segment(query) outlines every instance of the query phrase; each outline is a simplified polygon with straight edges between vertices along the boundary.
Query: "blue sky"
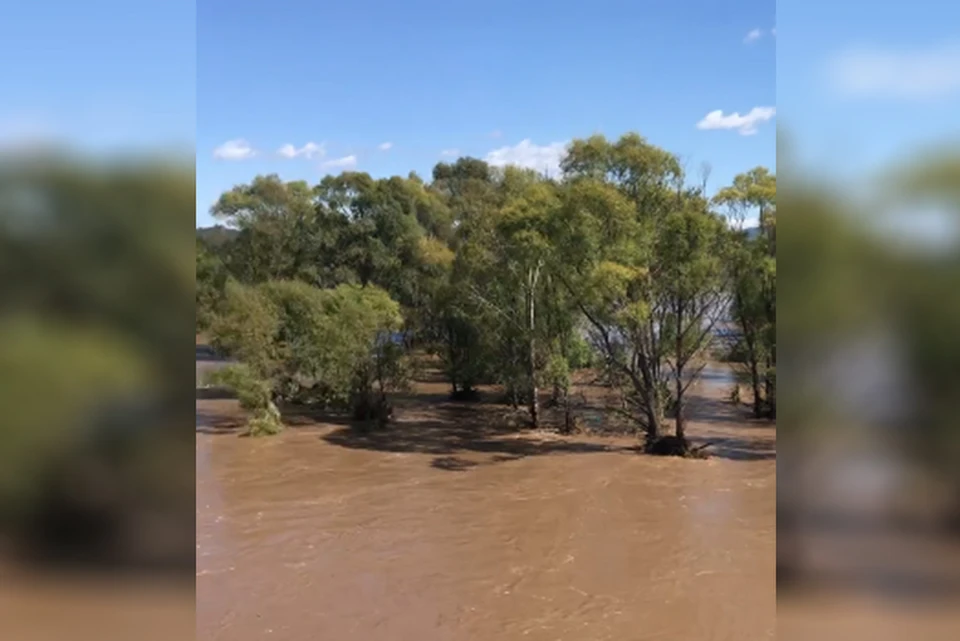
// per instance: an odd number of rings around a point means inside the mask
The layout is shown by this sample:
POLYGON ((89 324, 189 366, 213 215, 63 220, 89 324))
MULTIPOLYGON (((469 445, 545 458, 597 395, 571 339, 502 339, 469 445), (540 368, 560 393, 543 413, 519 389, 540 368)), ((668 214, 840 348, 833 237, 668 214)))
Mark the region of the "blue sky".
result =
POLYGON ((816 0, 780 2, 775 15, 773 1, 724 3, 702 0, 671 2, 511 2, 492 0, 481 5, 452 2, 377 2, 317 3, 294 0, 170 0, 132 5, 122 0, 34 0, 5 6, 0 32, 0 148, 23 138, 55 138, 91 150, 196 143, 199 223, 208 224, 207 209, 221 191, 267 171, 315 181, 325 172, 321 162, 355 155, 358 169, 381 175, 416 170, 426 175, 446 148, 481 157, 527 139, 547 157, 550 144, 600 131, 612 136, 633 129, 688 158, 694 171, 702 161, 712 162, 714 188, 750 166, 775 163, 773 125, 788 129, 809 165, 834 173, 854 173, 902 157, 919 143, 957 141, 960 100, 960 4, 935 0, 915 0, 909 4, 816 0), (755 136, 742 136, 735 130, 698 130, 695 125, 710 111, 748 113, 753 107, 777 105, 776 121, 761 123, 755 136), (859 65, 873 75, 875 84, 847 97, 827 80, 831 67, 857 46, 862 50, 859 65), (263 153, 247 162, 215 161, 212 151, 227 140, 244 138, 263 153), (326 157, 284 159, 273 153, 284 144, 302 145, 326 142, 326 157), (747 45, 743 38, 758 27, 764 35, 747 45), (387 153, 376 150, 382 142, 394 143, 387 153))
POLYGON ((789 132, 795 148, 808 169, 836 176, 856 176, 911 157, 919 146, 955 142, 960 129, 960 31, 960 3, 937 0, 914 0, 909 3, 880 3, 864 0, 850 0, 840 3, 817 0, 801 2, 795 0, 778 4, 777 95, 779 126, 789 132))
POLYGON ((669 2, 556 0, 552 2, 490 0, 481 4, 437 1, 316 3, 305 0, 202 0, 197 8, 197 225, 211 224, 207 210, 221 192, 264 172, 314 182, 347 166, 379 176, 417 171, 426 177, 447 152, 498 159, 550 164, 556 156, 557 143, 599 132, 614 137, 632 129, 687 159, 692 174, 706 161, 712 165, 711 186, 717 188, 753 165, 775 166, 775 117, 762 109, 776 106, 775 3, 771 0, 751 0, 726 3, 704 0, 669 2), (734 128, 733 112, 744 116, 754 109, 755 133, 741 119, 739 129, 697 129, 709 112, 723 111, 715 124, 734 128), (324 149, 287 158, 277 152, 286 144, 299 151, 310 142, 324 149), (234 159, 214 158, 217 147, 234 159), (757 28, 761 35, 746 42, 749 33, 757 28))
POLYGON ((169 0, 133 3, 123 0, 34 0, 5 3, 0 24, 0 139, 0 145, 39 139, 65 141, 75 147, 99 152, 121 148, 193 147, 196 118, 196 2, 192 0, 169 0))

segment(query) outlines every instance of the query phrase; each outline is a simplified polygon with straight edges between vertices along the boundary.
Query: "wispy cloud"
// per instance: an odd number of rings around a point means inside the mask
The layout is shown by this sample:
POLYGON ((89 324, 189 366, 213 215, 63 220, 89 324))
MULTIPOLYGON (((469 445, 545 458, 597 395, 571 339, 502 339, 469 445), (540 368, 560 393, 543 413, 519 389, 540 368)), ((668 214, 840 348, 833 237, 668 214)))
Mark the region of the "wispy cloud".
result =
POLYGON ((911 100, 930 100, 946 97, 960 92, 960 45, 954 44, 916 50, 887 50, 879 48, 851 48, 838 53, 828 60, 826 68, 827 80, 835 92, 845 97, 876 98, 889 98, 911 100))
POLYGON ((344 157, 329 160, 321 164, 321 167, 325 169, 336 168, 346 169, 355 167, 357 163, 357 157, 354 155, 349 155, 344 157))
POLYGON ((323 157, 325 154, 325 148, 323 143, 318 144, 313 142, 309 142, 298 149, 293 145, 288 143, 284 145, 277 151, 278 155, 291 159, 298 157, 303 157, 307 159, 312 159, 318 157, 323 157))
POLYGON ((755 28, 747 33, 743 40, 743 44, 751 44, 768 35, 774 38, 776 37, 776 28, 773 28, 766 30, 759 28, 755 28))
POLYGON ((566 153, 566 142, 556 142, 545 145, 536 145, 529 139, 525 139, 513 146, 507 146, 496 149, 488 153, 484 159, 492 166, 503 166, 512 165, 532 169, 552 175, 558 175, 560 162, 566 153))
POLYGON ((254 157, 257 153, 245 139, 235 139, 226 142, 216 148, 213 153, 214 157, 218 159, 234 161, 248 159, 254 157))
POLYGON ((445 149, 441 151, 441 156, 448 157, 453 157, 459 155, 459 150, 454 148, 449 149, 445 149))
POLYGON ((390 150, 393 146, 393 142, 383 142, 377 147, 381 151, 386 151, 390 150))
POLYGON ((495 129, 490 133, 490 137, 496 139, 497 139, 501 138, 503 134, 501 130, 497 129, 495 129))
POLYGON ((738 111, 725 115, 722 110, 716 110, 709 113, 696 125, 699 130, 736 130, 742 135, 752 135, 756 133, 759 124, 771 120, 776 114, 776 107, 755 107, 742 116, 738 111))

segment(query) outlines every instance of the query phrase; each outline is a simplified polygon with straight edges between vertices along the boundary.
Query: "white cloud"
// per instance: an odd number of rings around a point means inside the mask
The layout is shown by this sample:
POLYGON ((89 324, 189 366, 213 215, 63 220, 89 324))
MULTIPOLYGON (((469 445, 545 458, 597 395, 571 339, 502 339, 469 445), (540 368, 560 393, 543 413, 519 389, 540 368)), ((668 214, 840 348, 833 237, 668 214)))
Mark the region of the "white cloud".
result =
POLYGON ((762 30, 758 28, 752 30, 746 35, 744 39, 744 43, 748 44, 753 42, 761 38, 763 34, 762 30))
POLYGON ((502 131, 498 129, 495 129, 497 130, 493 130, 490 134, 490 137, 493 138, 497 139, 502 137, 502 131))
POLYGON ((277 152, 278 154, 287 158, 294 158, 297 154, 297 150, 295 146, 291 144, 284 144, 277 152))
POLYGON ((502 147, 488 153, 484 159, 491 165, 499 167, 509 165, 514 165, 547 173, 553 176, 559 174, 559 165, 566 152, 566 142, 556 142, 541 146, 535 144, 528 138, 515 145, 502 147))
POLYGON ((911 100, 920 100, 941 98, 960 91, 960 45, 952 45, 913 51, 893 51, 874 48, 853 48, 839 53, 831 58, 827 65, 828 80, 836 92, 847 97, 897 98, 911 100))
POLYGON ((716 110, 709 113, 696 125, 699 130, 736 130, 742 135, 752 135, 756 133, 759 124, 770 120, 776 115, 776 107, 755 107, 746 114, 742 115, 737 112, 725 115, 722 110, 716 110))
POLYGON ((449 157, 453 157, 459 155, 459 152, 460 153, 458 149, 446 149, 441 151, 441 156, 449 157))
POLYGON ((349 155, 347 156, 330 160, 322 163, 321 168, 340 168, 345 169, 355 167, 357 163, 357 159, 355 155, 349 155))
POLYGON ((382 151, 386 151, 390 150, 393 146, 393 142, 384 142, 384 143, 379 144, 378 149, 382 151))
POLYGON ((214 150, 213 154, 215 158, 223 160, 242 160, 251 158, 255 156, 256 152, 245 139, 236 139, 225 142, 214 150))
POLYGON ((323 144, 318 144, 313 142, 309 142, 299 149, 289 143, 282 146, 277 152, 280 155, 289 159, 302 156, 307 159, 312 159, 316 157, 321 157, 325 155, 325 149, 323 144))

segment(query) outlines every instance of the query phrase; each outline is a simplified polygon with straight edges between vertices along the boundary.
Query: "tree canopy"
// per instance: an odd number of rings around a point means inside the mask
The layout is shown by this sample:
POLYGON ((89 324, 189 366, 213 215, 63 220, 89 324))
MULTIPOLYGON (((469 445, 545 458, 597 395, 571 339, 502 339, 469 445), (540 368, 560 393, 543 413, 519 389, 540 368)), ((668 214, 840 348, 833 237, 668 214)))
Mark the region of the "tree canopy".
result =
MULTIPOLYGON (((198 251, 198 305, 215 338, 255 372, 276 394, 344 400, 360 393, 337 385, 370 370, 374 334, 401 331, 405 350, 425 350, 439 356, 454 396, 470 399, 479 384, 498 383, 514 406, 526 406, 533 426, 540 424, 540 388, 551 387, 554 401, 564 400, 571 370, 589 364, 600 365, 608 382, 623 393, 624 412, 652 443, 665 436, 665 419, 674 417, 677 437, 682 443, 685 396, 714 344, 714 329, 740 293, 737 317, 769 340, 772 320, 758 300, 768 300, 776 270, 771 265, 775 177, 762 167, 744 173, 710 200, 703 185, 691 185, 679 157, 632 132, 612 141, 598 135, 570 143, 556 179, 519 167, 498 168, 472 157, 435 165, 429 183, 414 174, 377 179, 359 171, 324 177, 315 186, 264 175, 224 193, 212 214, 237 232, 235 238, 198 251), (720 212, 739 217, 759 207, 764 245, 736 234, 720 212)), ((764 348, 764 373, 773 372, 772 349, 764 348)))

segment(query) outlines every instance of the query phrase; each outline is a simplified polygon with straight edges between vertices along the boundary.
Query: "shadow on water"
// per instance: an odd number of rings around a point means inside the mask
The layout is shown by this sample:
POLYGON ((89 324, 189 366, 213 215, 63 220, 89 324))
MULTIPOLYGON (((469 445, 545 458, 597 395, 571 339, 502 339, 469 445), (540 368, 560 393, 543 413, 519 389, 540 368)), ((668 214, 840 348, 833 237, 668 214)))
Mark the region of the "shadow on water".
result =
POLYGON ((731 371, 717 367, 707 367, 700 373, 699 380, 706 384, 726 386, 734 386, 735 378, 731 371))
POLYGON ((732 437, 721 437, 717 438, 693 439, 694 446, 710 443, 708 450, 711 458, 716 458, 739 461, 776 460, 776 447, 774 441, 732 437))
POLYGON ((478 462, 469 460, 454 456, 435 457, 431 462, 431 467, 447 471, 465 471, 478 465, 478 462))
POLYGON ((206 362, 226 362, 228 359, 216 353, 216 351, 211 347, 207 345, 196 345, 196 361, 201 363, 206 362))
MULTIPOLYGON (((227 407, 222 406, 212 407, 198 405, 196 412, 196 433, 216 435, 243 435, 246 430, 246 416, 237 406, 227 407)), ((328 411, 300 406, 292 405, 281 407, 283 424, 287 428, 314 428, 320 425, 353 426, 354 422, 342 415, 332 414, 328 411)), ((237 397, 229 391, 217 388, 197 388, 197 399, 214 400, 231 400, 237 397)))
POLYGON ((196 400, 227 400, 236 398, 236 394, 230 389, 218 387, 196 387, 196 400))
POLYGON ((243 417, 236 415, 236 413, 225 413, 221 411, 211 410, 202 410, 198 407, 196 413, 196 433, 217 435, 222 434, 241 434, 245 429, 243 417))
MULTIPOLYGON (((612 436, 616 439, 598 443, 596 438, 536 438, 504 415, 504 408, 487 392, 471 402, 451 400, 448 391, 431 385, 429 389, 395 400, 399 419, 384 427, 371 427, 325 410, 299 405, 281 407, 284 424, 289 428, 334 427, 319 437, 329 444, 344 448, 383 452, 427 454, 434 457, 430 465, 435 469, 463 472, 482 464, 506 462, 532 456, 613 452, 640 455, 641 450, 636 440, 628 442, 632 431, 599 406, 584 403, 575 412, 592 437, 612 436), (465 454, 486 455, 481 462, 464 458, 465 454)), ((690 434, 693 447, 707 444, 708 457, 739 461, 772 460, 776 458, 775 440, 750 433, 739 434, 739 430, 768 427, 768 422, 745 419, 746 409, 733 406, 715 393, 691 398, 687 420, 708 426, 735 427, 737 432, 730 434, 690 434)), ((204 404, 197 407, 196 433, 220 435, 239 435, 245 431, 244 416, 235 409, 230 411, 204 404)), ((236 398, 228 389, 210 387, 196 389, 197 400, 216 402, 236 398)), ((708 367, 702 373, 705 382, 713 387, 731 381, 731 373, 721 368, 708 367)), ((444 382, 440 376, 426 383, 444 382)), ((198 346, 198 362, 201 350, 210 348, 198 346)))
POLYGON ((479 418, 472 419, 460 413, 455 417, 402 422, 381 429, 369 430, 353 425, 343 426, 321 437, 325 442, 345 448, 369 450, 383 452, 429 454, 436 457, 431 464, 434 468, 452 471, 464 471, 479 464, 475 461, 466 460, 456 455, 467 453, 492 455, 485 462, 494 463, 511 461, 531 456, 607 452, 628 452, 631 448, 610 444, 572 441, 556 439, 536 440, 525 438, 518 430, 479 418))
MULTIPOLYGON (((443 417, 411 421, 402 421, 381 429, 366 429, 349 423, 321 437, 326 442, 341 447, 395 453, 410 453, 435 455, 430 465, 437 469, 462 472, 481 464, 474 460, 463 458, 463 454, 483 454, 490 455, 482 464, 506 462, 532 456, 599 453, 618 453, 642 455, 639 444, 631 444, 553 438, 538 440, 479 411, 474 412, 460 410, 443 417)), ((691 438, 694 446, 708 444, 709 457, 737 461, 755 461, 776 459, 775 440, 731 437, 691 438)))

